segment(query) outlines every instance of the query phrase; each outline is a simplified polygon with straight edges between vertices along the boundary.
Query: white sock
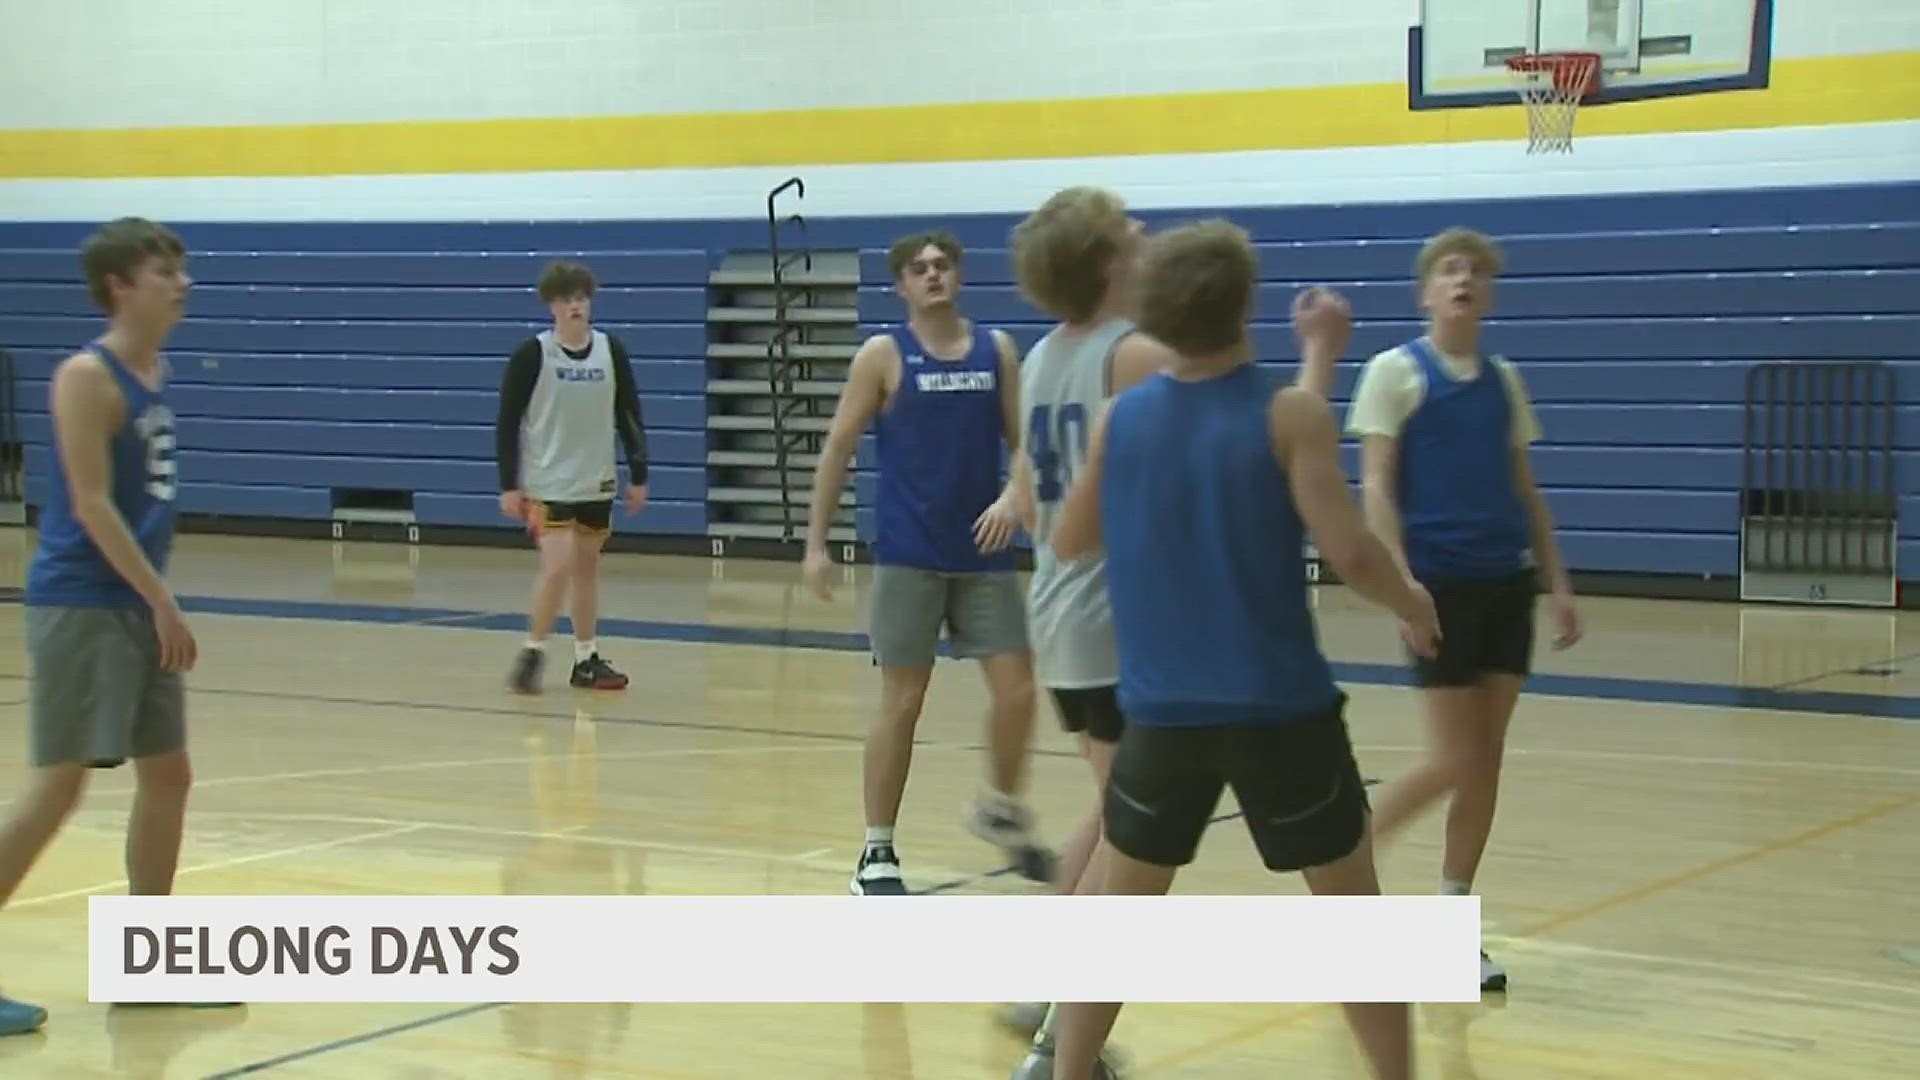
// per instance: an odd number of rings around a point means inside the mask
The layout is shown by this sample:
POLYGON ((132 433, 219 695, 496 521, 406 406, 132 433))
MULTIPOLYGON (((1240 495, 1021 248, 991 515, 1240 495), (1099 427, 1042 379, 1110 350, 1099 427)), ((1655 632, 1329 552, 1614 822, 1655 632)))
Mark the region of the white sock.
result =
POLYGON ((589 639, 584 641, 575 641, 575 647, 576 662, 583 662, 593 657, 597 652, 597 641, 589 639))
POLYGON ((894 828, 890 826, 873 827, 866 828, 865 845, 868 850, 878 847, 890 846, 893 841, 894 828))
POLYGON ((1052 1003, 1035 1033, 1032 1045, 1036 1047, 1043 1047, 1053 1041, 1054 1031, 1058 1016, 1058 1003, 1052 1003))
POLYGON ((545 644, 544 639, 536 639, 529 637, 526 641, 523 647, 527 649, 544 652, 545 644))
POLYGON ((1441 884, 1441 896, 1464 896, 1471 895, 1471 882, 1447 880, 1441 884))

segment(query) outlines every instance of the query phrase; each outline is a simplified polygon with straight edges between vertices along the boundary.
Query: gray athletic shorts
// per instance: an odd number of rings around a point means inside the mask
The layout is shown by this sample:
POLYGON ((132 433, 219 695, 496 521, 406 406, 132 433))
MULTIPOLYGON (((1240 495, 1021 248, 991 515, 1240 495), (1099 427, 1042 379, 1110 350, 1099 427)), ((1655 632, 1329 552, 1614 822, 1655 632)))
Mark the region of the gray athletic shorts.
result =
POLYGON ((898 565, 877 565, 874 572, 869 619, 869 635, 875 663, 888 667, 926 668, 934 665, 940 632, 945 626, 956 657, 975 658, 1029 650, 1024 597, 1016 572, 943 573, 898 565))
POLYGON ((35 768, 69 763, 111 768, 126 761, 181 750, 186 746, 184 687, 180 674, 160 669, 158 641, 150 613, 144 609, 26 606, 25 616, 30 678, 30 761, 35 768))

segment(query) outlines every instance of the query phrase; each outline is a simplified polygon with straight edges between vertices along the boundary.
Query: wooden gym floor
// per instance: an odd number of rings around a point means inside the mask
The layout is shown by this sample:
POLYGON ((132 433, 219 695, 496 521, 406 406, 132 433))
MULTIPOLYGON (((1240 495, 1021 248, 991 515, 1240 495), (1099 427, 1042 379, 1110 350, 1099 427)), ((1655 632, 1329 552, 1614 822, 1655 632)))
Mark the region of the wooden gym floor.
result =
MULTIPOLYGON (((858 641, 866 573, 857 570, 831 606, 801 595, 795 565, 613 556, 605 576, 603 650, 636 678, 627 694, 575 694, 550 666, 548 694, 525 702, 502 691, 504 669, 520 638, 528 552, 184 537, 172 579, 189 604, 203 652, 190 700, 198 779, 178 891, 194 893, 842 893, 860 838, 860 741, 878 686, 858 641)), ((1893 1077, 1920 1058, 1920 859, 1920 623, 1915 616, 1588 599, 1589 641, 1567 655, 1541 654, 1542 671, 1515 724, 1499 826, 1481 878, 1491 949, 1513 975, 1509 995, 1418 1012, 1423 1077, 1893 1077)), ((0 917, 0 978, 8 991, 51 1008, 45 1033, 0 1041, 0 1076, 583 1077, 1001 1080, 1022 1053, 979 1006, 260 1006, 234 1011, 112 1010, 85 1001, 85 896, 118 890, 129 776, 100 775, 83 809, 0 917)), ((1116 1037, 1143 1078, 1360 1077, 1336 1009, 1141 1005, 1124 1013, 1116 1037)), ((971 667, 942 665, 928 704, 899 834, 911 886, 986 891, 1023 889, 959 823, 982 769, 978 743, 984 693, 971 667)), ((1391 626, 1338 588, 1319 596, 1323 637, 1353 697, 1352 721, 1367 773, 1388 778, 1407 766, 1421 739, 1416 699, 1401 686, 1391 626)), ((1092 784, 1045 709, 1032 787, 1048 835, 1058 838, 1087 807, 1092 784)), ((1180 889, 1234 893, 1301 888, 1261 873, 1239 824, 1218 825, 1180 889)), ((0 764, 20 775, 27 719, 19 607, 0 609, 0 764)), ((1428 891, 1437 885, 1437 816, 1383 856, 1390 891, 1428 891)), ((0 531, 0 582, 20 582, 32 537, 0 531)))

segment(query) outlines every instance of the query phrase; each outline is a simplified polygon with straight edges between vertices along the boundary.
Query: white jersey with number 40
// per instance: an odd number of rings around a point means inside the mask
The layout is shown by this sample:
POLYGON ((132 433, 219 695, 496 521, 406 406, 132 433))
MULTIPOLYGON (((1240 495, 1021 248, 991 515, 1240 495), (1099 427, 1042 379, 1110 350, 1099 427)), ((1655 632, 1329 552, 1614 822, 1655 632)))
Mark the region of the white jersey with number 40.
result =
POLYGON ((1030 624, 1039 684, 1050 689, 1072 689, 1116 685, 1120 674, 1106 586, 1104 557, 1098 552, 1070 562, 1055 558, 1049 543, 1067 493, 1087 460, 1090 432, 1109 395, 1112 354, 1121 341, 1135 330, 1131 321, 1115 319, 1080 333, 1057 328, 1033 347, 1021 367, 1022 444, 1031 464, 1035 509, 1035 569, 1030 586, 1030 624))

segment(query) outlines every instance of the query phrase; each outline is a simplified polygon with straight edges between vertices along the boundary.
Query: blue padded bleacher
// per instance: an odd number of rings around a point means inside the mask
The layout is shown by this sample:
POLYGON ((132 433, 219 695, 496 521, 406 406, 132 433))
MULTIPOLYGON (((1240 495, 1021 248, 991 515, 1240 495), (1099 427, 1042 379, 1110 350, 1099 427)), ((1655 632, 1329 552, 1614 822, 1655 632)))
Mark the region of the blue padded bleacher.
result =
MULTIPOLYGON (((295 249, 196 252, 189 267, 196 282, 189 313, 170 343, 179 426, 182 511, 195 514, 323 520, 332 517, 336 489, 413 492, 415 517, 424 525, 513 527, 498 514, 493 427, 505 357, 519 341, 548 321, 531 285, 550 255, 479 251, 315 252, 295 249)), ((621 336, 631 350, 653 455, 649 507, 639 516, 615 515, 622 532, 701 535, 706 532, 706 251, 664 250, 595 254, 597 324, 621 336)), ((19 429, 25 448, 27 502, 43 501, 51 423, 47 408, 50 375, 58 361, 98 331, 100 321, 80 283, 72 250, 0 249, 0 343, 13 353, 19 429)), ((381 227, 355 226, 371 239, 381 227)))
MULTIPOLYGON (((1920 578, 1920 183, 1878 185, 1225 210, 1258 241, 1263 273, 1256 338, 1264 361, 1291 365, 1295 347, 1284 317, 1293 292, 1304 283, 1333 283, 1352 299, 1359 324, 1335 394, 1342 411, 1364 357, 1419 333, 1410 269, 1422 239, 1444 226, 1463 223, 1497 235, 1509 256, 1486 345, 1519 361, 1547 433, 1532 457, 1575 569, 1716 576, 1737 573, 1743 374, 1762 360, 1872 359, 1895 365, 1902 577, 1920 578)), ((197 284, 189 315, 171 342, 179 404, 183 510, 207 514, 326 519, 335 487, 410 489, 423 524, 512 527, 497 515, 491 428, 496 390, 508 350, 546 322, 531 285, 548 258, 584 252, 601 283, 595 319, 632 349, 656 464, 648 512, 615 521, 623 532, 698 534, 706 532, 706 274, 723 254, 764 244, 765 221, 743 206, 743 218, 720 221, 183 224, 197 284)), ((30 503, 44 497, 47 381, 54 364, 100 328, 79 282, 74 249, 91 226, 77 223, 0 223, 0 347, 13 353, 30 503)), ((900 317, 883 262, 892 237, 938 224, 968 244, 964 309, 1030 346, 1046 323, 1013 289, 1005 242, 1018 214, 809 220, 814 246, 862 252, 861 318, 871 329, 900 317)), ((863 440, 853 483, 863 508, 873 500, 872 439, 863 440)), ((1158 210, 1144 215, 1155 226, 1199 215, 1158 210)), ((1357 448, 1346 446, 1346 467, 1357 475, 1357 448)), ((872 511, 861 511, 861 534, 871 537, 872 511)))
MULTIPOLYGON (((1463 221, 1499 235, 1508 258, 1484 344, 1519 363, 1546 434, 1532 461, 1560 529, 1567 560, 1575 570, 1698 575, 1737 575, 1745 377, 1753 363, 1778 360, 1881 360, 1894 364, 1899 402, 1894 427, 1903 578, 1920 578, 1920 426, 1920 284, 1920 191, 1909 189, 1902 220, 1845 222, 1795 223, 1770 226, 1611 229, 1601 222, 1634 220, 1626 215, 1591 215, 1585 231, 1504 235, 1499 219, 1463 221)), ((1293 294, 1307 284, 1330 284, 1350 297, 1356 320, 1355 336, 1336 383, 1335 404, 1343 416, 1363 360, 1423 332, 1413 294, 1412 265, 1423 237, 1299 241, 1263 234, 1257 218, 1238 218, 1258 242, 1263 282, 1256 299, 1255 345, 1263 362, 1292 365, 1298 353, 1286 316, 1293 294)), ((969 315, 1008 330, 1026 349, 1048 324, 1014 289, 1008 252, 1000 245, 966 253, 962 302, 969 315)), ((874 329, 899 317, 899 302, 887 282, 884 247, 863 251, 862 322, 874 329)), ((1358 446, 1348 439, 1343 456, 1350 476, 1358 478, 1358 446)))

